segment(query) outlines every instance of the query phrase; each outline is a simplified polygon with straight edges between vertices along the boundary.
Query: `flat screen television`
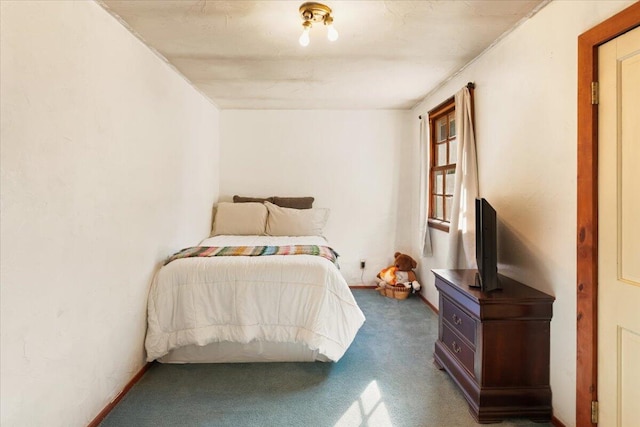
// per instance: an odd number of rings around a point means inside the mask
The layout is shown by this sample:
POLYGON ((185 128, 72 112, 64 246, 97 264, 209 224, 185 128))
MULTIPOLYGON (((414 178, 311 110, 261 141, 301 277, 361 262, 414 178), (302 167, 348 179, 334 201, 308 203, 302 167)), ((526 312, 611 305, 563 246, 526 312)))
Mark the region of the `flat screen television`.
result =
POLYGON ((476 275, 475 286, 480 287, 483 292, 490 292, 501 288, 498 277, 497 264, 497 229, 496 210, 483 198, 476 198, 475 203, 476 252, 476 257, 478 272, 476 275))

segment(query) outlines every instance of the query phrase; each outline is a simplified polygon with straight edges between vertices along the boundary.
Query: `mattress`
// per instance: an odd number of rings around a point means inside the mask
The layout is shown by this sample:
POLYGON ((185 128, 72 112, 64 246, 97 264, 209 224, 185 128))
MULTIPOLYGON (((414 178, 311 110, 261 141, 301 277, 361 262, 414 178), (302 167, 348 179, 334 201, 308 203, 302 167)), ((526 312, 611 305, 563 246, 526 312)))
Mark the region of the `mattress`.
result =
MULTIPOLYGON (((204 355, 208 353, 212 361, 254 361, 256 355, 270 361, 315 360, 338 361, 348 348, 365 319, 336 264, 327 259, 312 255, 270 255, 266 256, 231 256, 204 258, 199 257, 178 259, 162 267, 154 277, 148 300, 148 326, 145 344, 148 360, 183 363, 209 360, 204 355), (223 357, 215 356, 218 351, 223 351, 223 357), (222 346, 227 349, 213 349, 222 346)), ((262 236, 218 236, 202 240, 200 246, 242 246, 327 245, 326 239, 318 236, 283 237, 262 236)))

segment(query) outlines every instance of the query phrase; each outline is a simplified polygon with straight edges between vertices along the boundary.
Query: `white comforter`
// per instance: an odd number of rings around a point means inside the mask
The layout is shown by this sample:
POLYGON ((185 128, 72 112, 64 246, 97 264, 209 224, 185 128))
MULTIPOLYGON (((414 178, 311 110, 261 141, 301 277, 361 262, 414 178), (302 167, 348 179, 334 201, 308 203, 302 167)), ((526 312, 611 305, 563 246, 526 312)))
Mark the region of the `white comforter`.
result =
MULTIPOLYGON (((148 302, 148 329, 145 343, 148 361, 152 361, 179 347, 192 344, 203 346, 213 342, 228 341, 246 343, 254 340, 304 343, 330 360, 338 361, 350 345, 365 319, 343 277, 332 262, 322 257, 309 255, 274 255, 253 257, 235 256, 178 259, 161 268, 153 279, 148 302)), ((249 236, 218 236, 201 241, 200 246, 245 246, 305 244, 312 245, 328 245, 324 238, 316 236, 293 237, 249 236)))

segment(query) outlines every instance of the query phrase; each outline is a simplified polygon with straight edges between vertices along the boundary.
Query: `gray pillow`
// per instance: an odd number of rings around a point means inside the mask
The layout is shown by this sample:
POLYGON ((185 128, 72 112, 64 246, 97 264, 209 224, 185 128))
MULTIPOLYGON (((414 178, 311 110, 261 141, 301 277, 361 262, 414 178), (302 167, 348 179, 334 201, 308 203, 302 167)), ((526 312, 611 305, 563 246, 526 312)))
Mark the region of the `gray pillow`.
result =
POLYGON ((314 201, 314 197, 281 197, 275 196, 270 200, 266 200, 278 206, 286 208, 301 209, 311 209, 314 201))
POLYGON ((236 203, 262 203, 266 201, 273 203, 273 197, 266 198, 250 197, 246 197, 237 195, 233 195, 233 202, 236 203))

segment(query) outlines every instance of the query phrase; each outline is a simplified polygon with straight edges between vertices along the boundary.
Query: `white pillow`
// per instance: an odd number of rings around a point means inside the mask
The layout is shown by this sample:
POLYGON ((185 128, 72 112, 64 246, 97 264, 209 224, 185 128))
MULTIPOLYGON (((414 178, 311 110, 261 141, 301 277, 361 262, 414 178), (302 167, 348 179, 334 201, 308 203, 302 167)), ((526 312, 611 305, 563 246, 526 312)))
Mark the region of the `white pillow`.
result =
POLYGON ((212 232, 212 236, 221 235, 264 235, 268 211, 262 203, 238 203, 223 202, 218 203, 212 232))
POLYGON ((324 227, 327 221, 329 214, 329 209, 318 208, 304 209, 297 209, 280 207, 268 202, 264 203, 269 213, 266 228, 266 234, 274 236, 322 236, 324 227))

